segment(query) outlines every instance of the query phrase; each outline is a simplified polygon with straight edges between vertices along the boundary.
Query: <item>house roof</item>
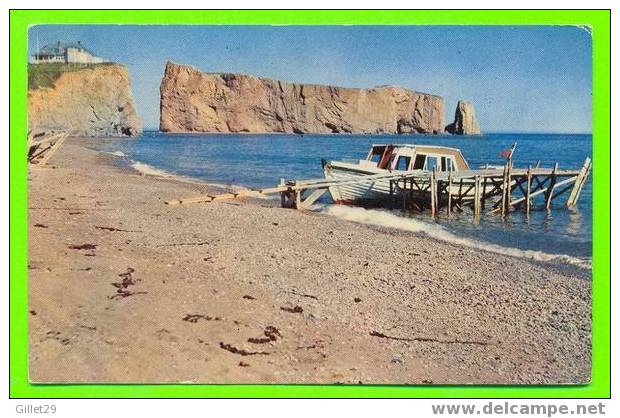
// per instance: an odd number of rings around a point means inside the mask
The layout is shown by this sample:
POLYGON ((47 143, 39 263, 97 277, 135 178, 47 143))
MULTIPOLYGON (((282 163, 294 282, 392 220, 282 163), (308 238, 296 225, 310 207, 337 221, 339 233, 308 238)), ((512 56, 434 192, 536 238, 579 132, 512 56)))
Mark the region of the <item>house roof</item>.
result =
POLYGON ((59 41, 59 42, 43 46, 38 52, 38 54, 45 55, 61 55, 65 53, 66 49, 71 48, 81 49, 85 51, 94 56, 96 55, 93 52, 78 41, 78 42, 67 43, 63 43, 59 41))

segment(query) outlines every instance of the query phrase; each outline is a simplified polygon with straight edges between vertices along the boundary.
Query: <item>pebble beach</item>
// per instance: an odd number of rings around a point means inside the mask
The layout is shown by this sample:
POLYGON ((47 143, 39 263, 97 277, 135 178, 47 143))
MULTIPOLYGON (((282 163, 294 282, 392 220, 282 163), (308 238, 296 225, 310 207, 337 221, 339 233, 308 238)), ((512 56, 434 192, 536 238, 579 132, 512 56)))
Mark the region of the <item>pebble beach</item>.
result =
POLYGON ((591 271, 554 262, 538 262, 441 241, 421 233, 355 223, 321 213, 283 209, 272 200, 236 200, 181 206, 166 206, 166 201, 213 191, 215 186, 187 179, 144 174, 118 163, 118 157, 91 149, 92 139, 70 138, 44 167, 31 167, 29 174, 29 378, 35 383, 279 383, 364 384, 586 384, 591 378, 591 271))

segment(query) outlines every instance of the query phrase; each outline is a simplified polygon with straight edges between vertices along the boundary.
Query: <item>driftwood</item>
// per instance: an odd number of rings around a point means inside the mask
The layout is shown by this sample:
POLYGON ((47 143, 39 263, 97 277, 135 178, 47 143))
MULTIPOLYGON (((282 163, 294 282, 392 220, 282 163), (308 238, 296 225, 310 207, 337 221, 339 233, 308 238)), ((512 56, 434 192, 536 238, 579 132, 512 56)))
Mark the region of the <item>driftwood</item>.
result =
POLYGON ((69 131, 53 133, 40 133, 35 135, 33 131, 28 132, 28 162, 33 165, 44 166, 54 154, 58 150, 69 135, 69 131))

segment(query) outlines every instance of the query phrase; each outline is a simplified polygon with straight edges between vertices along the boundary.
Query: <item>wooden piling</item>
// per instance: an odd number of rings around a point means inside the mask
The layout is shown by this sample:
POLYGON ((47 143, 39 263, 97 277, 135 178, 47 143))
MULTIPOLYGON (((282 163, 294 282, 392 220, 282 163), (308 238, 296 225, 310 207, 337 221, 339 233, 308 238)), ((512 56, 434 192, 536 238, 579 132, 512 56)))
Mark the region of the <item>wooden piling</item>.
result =
POLYGON ((479 216, 480 214, 480 205, 481 201, 480 190, 480 175, 476 175, 475 177, 474 188, 474 204, 473 217, 475 221, 479 216))
POLYGON ((526 214, 529 216, 531 208, 531 196, 530 198, 531 190, 531 165, 528 165, 527 175, 527 179, 526 200, 526 207, 525 205, 526 210, 526 214))
POLYGON ((507 193, 506 202, 506 212, 507 214, 510 210, 511 206, 512 192, 512 164, 513 166, 512 157, 512 152, 508 162, 507 175, 507 188, 506 195, 507 193))
POLYGON ((487 179, 489 179, 485 176, 484 175, 483 187, 482 185, 481 204, 481 210, 485 210, 486 195, 487 179))
POLYGON ((302 209, 302 189, 301 191, 298 187, 297 189, 298 183, 296 180, 294 183, 295 189, 294 193, 295 201, 295 208, 299 210, 302 209))
POLYGON ((434 166, 433 169, 430 175, 430 190, 431 194, 430 198, 431 202, 431 214, 434 219, 436 215, 437 203, 437 194, 436 173, 436 169, 434 166))
POLYGON ((590 171, 591 166, 591 162, 590 158, 586 158, 582 167, 576 179, 570 194, 568 198, 566 203, 567 207, 573 207, 576 203, 590 171))
MULTIPOLYGON (((281 207, 284 208, 286 207, 286 191, 282 191, 280 192, 281 202, 281 207)), ((279 186, 281 187, 285 186, 285 182, 286 182, 285 178, 280 178, 279 186)))
POLYGON ((555 185, 557 179, 556 178, 557 171, 559 164, 556 162, 554 165, 551 175, 550 179, 550 183, 547 189, 547 191, 545 195, 545 207, 548 211, 550 209, 551 203, 553 197, 553 193, 555 185))
POLYGON ((504 167, 504 168, 502 180, 502 188, 501 209, 501 213, 502 217, 505 216, 507 204, 506 206, 506 197, 507 199, 506 193, 507 185, 508 161, 504 167))
POLYGON ((451 212, 452 200, 452 165, 450 165, 450 167, 448 175, 448 180, 447 201, 447 216, 449 217, 451 212))

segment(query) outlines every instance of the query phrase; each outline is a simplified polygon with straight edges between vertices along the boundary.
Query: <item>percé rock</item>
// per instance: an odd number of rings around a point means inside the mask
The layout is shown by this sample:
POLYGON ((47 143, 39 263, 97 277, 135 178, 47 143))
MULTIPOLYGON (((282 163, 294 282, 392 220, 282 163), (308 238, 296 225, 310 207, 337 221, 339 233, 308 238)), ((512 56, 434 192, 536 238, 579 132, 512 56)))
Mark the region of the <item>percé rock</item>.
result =
POLYGON ((474 107, 471 103, 460 99, 457 104, 454 122, 445 127, 446 132, 459 135, 478 135, 481 133, 479 125, 476 120, 474 107))
POLYGON ((414 92, 403 88, 388 86, 365 89, 291 83, 245 75, 224 73, 204 73, 192 67, 168 62, 161 85, 161 99, 160 130, 165 132, 266 133, 353 133, 377 134, 441 133, 443 129, 443 99, 437 96, 414 92))
POLYGON ((134 136, 141 133, 141 124, 134 107, 128 70, 124 66, 117 64, 100 64, 73 71, 69 70, 54 74, 57 78, 48 86, 30 88, 28 94, 28 106, 29 128, 37 132, 44 132, 69 130, 71 136, 134 136))

